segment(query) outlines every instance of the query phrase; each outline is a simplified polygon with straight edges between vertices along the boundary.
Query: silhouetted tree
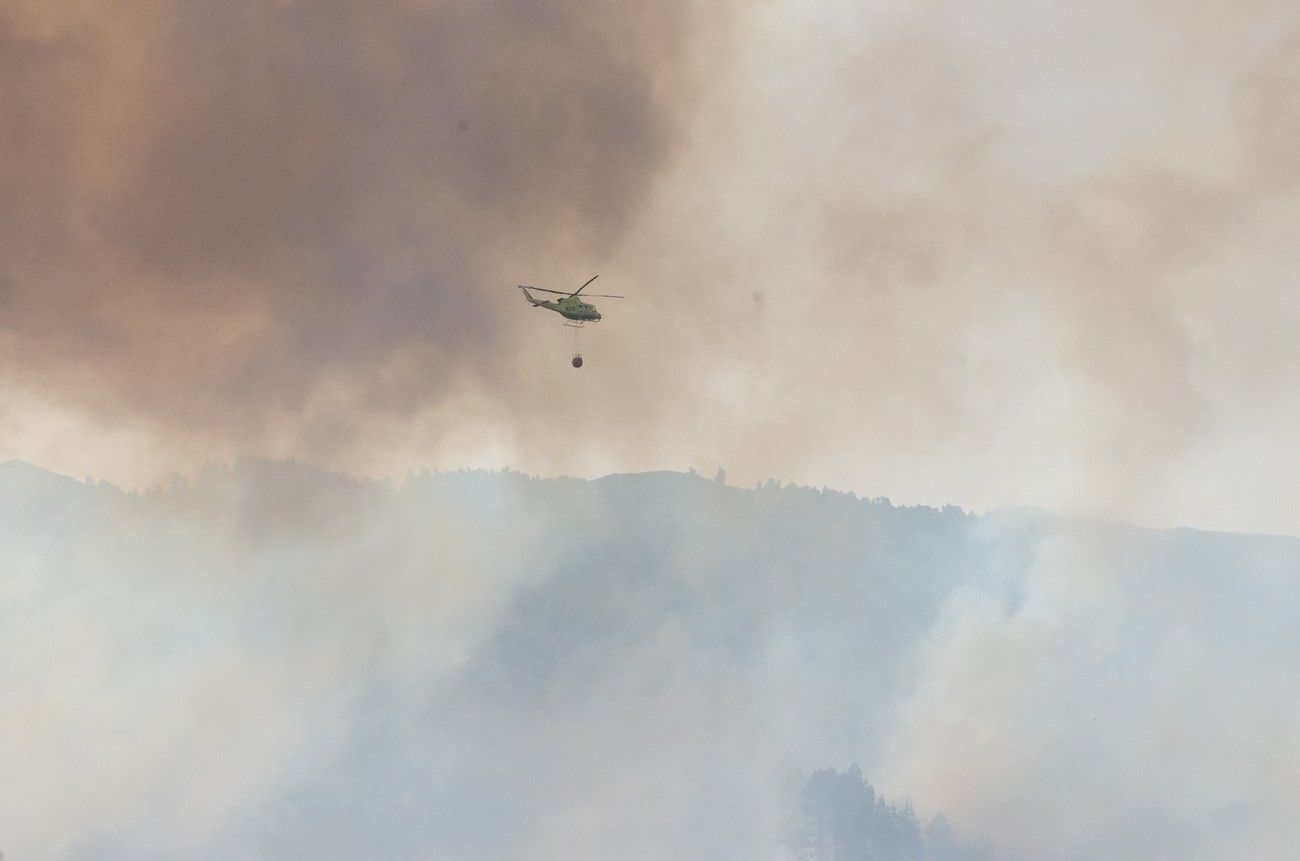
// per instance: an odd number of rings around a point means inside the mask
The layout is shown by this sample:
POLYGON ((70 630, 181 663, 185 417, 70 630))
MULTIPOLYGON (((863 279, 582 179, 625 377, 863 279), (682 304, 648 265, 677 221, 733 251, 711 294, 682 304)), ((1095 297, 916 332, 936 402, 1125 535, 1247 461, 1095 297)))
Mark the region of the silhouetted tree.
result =
POLYGON ((811 861, 869 861, 873 859, 921 859, 925 857, 925 849, 920 826, 910 802, 897 807, 878 796, 854 763, 844 773, 830 768, 819 770, 810 777, 801 794, 801 808, 807 824, 794 835, 793 843, 799 857, 811 861))

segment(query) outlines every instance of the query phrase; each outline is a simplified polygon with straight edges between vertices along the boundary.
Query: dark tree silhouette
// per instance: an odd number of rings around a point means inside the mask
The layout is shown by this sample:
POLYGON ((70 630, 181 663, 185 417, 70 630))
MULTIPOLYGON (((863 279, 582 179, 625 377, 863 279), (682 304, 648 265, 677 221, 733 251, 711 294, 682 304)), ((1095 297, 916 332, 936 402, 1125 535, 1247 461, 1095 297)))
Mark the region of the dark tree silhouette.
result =
POLYGON ((801 793, 801 808, 805 821, 803 826, 793 834, 792 844, 798 858, 807 861, 863 861, 869 859, 944 861, 961 861, 988 857, 985 851, 960 845, 945 817, 939 815, 923 830, 909 801, 897 806, 880 797, 865 779, 859 767, 854 764, 842 772, 832 769, 821 769, 811 775, 801 793))

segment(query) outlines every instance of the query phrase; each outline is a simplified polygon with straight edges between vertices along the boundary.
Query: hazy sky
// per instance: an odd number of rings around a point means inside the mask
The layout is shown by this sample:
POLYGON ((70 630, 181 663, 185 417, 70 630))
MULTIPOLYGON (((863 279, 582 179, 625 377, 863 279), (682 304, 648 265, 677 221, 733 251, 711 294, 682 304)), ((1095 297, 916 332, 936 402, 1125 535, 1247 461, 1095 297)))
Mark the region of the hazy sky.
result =
POLYGON ((511 466, 544 474, 723 466, 737 484, 773 476, 910 501, 1043 505, 1141 521, 1300 533, 1300 10, 1291 0, 1011 3, 794 2, 515 3, 128 0, 117 4, 0 0, 0 456, 138 485, 242 454, 292 456, 364 474, 402 473, 409 467, 511 466), (568 367, 572 336, 554 315, 528 308, 512 285, 575 286, 599 271, 604 291, 630 296, 602 304, 606 320, 581 332, 584 369, 568 367))

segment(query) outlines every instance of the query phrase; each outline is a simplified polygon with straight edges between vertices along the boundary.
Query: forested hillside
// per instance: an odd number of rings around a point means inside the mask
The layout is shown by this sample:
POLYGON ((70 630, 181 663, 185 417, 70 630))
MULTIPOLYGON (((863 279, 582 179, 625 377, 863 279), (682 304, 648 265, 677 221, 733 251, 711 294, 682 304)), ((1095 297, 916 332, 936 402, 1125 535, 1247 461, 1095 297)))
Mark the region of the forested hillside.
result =
POLYGON ((742 489, 684 474, 617 475, 589 482, 501 473, 415 474, 396 482, 363 482, 292 463, 247 461, 143 494, 60 477, 17 462, 0 466, 0 850, 15 858, 201 857, 714 858, 878 857, 866 841, 829 855, 836 833, 816 825, 828 791, 854 811, 843 839, 911 817, 920 838, 907 851, 946 857, 1274 857, 1300 839, 1295 783, 1300 779, 1300 540, 1074 522, 1027 509, 976 516, 956 508, 902 508, 837 492, 769 485, 742 489))

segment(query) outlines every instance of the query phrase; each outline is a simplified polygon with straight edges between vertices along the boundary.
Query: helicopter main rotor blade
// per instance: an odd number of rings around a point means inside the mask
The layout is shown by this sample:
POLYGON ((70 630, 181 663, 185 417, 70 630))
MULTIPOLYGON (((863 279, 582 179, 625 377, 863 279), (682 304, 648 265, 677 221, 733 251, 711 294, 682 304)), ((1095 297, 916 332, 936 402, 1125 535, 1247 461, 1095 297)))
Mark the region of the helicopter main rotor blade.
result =
POLYGON ((591 283, 598 278, 598 275, 594 275, 586 282, 579 288, 570 295, 576 296, 580 293, 591 283))
POLYGON ((567 296, 571 295, 570 293, 563 291, 552 290, 544 288, 539 288, 528 285, 518 285, 519 289, 541 292, 545 292, 563 296, 567 296))
MULTIPOLYGON (((540 288, 529 285, 517 285, 519 289, 540 292, 544 292, 569 297, 578 295, 577 292, 572 293, 544 288, 540 288)), ((609 294, 584 294, 591 298, 626 298, 625 296, 609 294)), ((584 283, 583 287, 588 286, 584 283)), ((587 284, 592 283, 589 280, 587 284)), ((591 280, 595 280, 594 276, 591 280)))

